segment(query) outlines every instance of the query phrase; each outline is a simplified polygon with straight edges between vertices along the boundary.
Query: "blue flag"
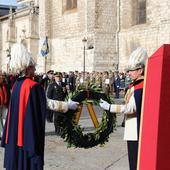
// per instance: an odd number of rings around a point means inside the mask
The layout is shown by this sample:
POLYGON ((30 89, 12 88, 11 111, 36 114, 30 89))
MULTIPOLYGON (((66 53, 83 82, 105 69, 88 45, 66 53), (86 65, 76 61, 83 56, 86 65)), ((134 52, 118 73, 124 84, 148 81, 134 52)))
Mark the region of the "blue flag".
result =
POLYGON ((43 43, 41 50, 41 55, 44 57, 46 57, 49 52, 48 39, 47 37, 46 37, 43 43))

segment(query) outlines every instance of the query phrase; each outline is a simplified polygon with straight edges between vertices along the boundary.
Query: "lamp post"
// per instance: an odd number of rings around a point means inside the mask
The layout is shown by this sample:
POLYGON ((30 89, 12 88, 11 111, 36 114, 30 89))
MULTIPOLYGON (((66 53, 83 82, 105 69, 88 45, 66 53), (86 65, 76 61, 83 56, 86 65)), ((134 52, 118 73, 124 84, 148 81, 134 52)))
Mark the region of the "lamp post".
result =
POLYGON ((8 57, 7 66, 7 72, 9 72, 9 63, 11 59, 11 51, 10 47, 6 49, 7 59, 8 57))
POLYGON ((87 40, 84 36, 84 38, 82 40, 84 48, 83 53, 84 54, 83 57, 83 82, 85 79, 85 51, 87 40))

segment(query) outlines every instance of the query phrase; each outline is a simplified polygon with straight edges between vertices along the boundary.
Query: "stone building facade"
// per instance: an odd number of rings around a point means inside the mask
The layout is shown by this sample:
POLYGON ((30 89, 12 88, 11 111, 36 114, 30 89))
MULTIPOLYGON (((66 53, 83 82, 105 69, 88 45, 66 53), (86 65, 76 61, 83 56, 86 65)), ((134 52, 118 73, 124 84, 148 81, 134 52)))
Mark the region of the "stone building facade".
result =
POLYGON ((11 8, 9 14, 10 15, 2 16, 0 19, 0 60, 1 68, 4 72, 9 71, 8 66, 10 58, 10 51, 11 47, 14 43, 19 42, 23 43, 31 52, 36 61, 37 58, 39 42, 39 33, 38 29, 39 25, 38 23, 39 17, 34 11, 34 7, 33 6, 29 6, 29 8, 25 8, 17 11, 18 12, 12 12, 11 8))
POLYGON ((162 0, 160 4, 158 0, 125 0, 45 0, 18 0, 18 10, 14 13, 0 18, 0 59, 3 71, 7 70, 7 53, 13 43, 21 41, 26 45, 33 55, 38 64, 37 69, 38 72, 43 72, 50 69, 53 69, 57 71, 65 71, 76 70, 83 71, 85 64, 85 71, 94 71, 113 70, 118 69, 123 72, 130 53, 139 46, 144 47, 150 56, 162 44, 170 42, 170 19, 169 10, 170 4, 169 0, 162 0), (48 37, 49 49, 49 53, 46 59, 42 57, 39 52, 42 47, 42 44, 46 36, 48 37), (83 44, 82 40, 85 38, 87 42, 83 44))
POLYGON ((135 48, 139 46, 144 47, 147 51, 149 56, 151 56, 155 50, 156 51, 162 44, 169 44, 170 42, 170 10, 168 10, 170 7, 170 1, 168 0, 129 0, 123 1, 125 0, 120 0, 119 3, 120 15, 119 21, 120 21, 119 44, 119 65, 120 69, 123 69, 126 64, 129 55, 135 48))
POLYGON ((39 4, 40 9, 39 14, 40 18, 44 18, 40 22, 40 39, 46 36, 48 36, 50 40, 50 46, 51 50, 47 59, 47 66, 51 65, 52 68, 56 68, 63 71, 76 70, 83 70, 84 58, 84 46, 82 41, 85 36, 87 40, 85 51, 85 67, 87 71, 112 69, 113 67, 114 60, 116 60, 115 53, 115 39, 116 21, 115 23, 116 15, 116 11, 114 10, 116 3, 112 0, 85 0, 75 0, 71 1, 73 6, 68 7, 68 0, 60 0, 52 1, 42 0, 39 4))

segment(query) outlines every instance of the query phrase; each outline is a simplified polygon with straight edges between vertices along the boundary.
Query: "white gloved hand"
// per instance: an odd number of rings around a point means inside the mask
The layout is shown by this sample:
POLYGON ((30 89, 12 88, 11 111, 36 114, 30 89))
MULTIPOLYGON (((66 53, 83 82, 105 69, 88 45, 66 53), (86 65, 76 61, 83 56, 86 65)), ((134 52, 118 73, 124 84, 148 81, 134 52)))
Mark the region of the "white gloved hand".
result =
POLYGON ((78 107, 78 105, 79 103, 71 100, 70 98, 68 101, 68 109, 72 110, 76 110, 78 107))
POLYGON ((101 107, 105 110, 109 111, 110 107, 110 104, 107 102, 101 99, 100 100, 100 104, 99 102, 100 107, 101 107))
POLYGON ((47 78, 47 75, 45 73, 42 78, 43 79, 47 78))

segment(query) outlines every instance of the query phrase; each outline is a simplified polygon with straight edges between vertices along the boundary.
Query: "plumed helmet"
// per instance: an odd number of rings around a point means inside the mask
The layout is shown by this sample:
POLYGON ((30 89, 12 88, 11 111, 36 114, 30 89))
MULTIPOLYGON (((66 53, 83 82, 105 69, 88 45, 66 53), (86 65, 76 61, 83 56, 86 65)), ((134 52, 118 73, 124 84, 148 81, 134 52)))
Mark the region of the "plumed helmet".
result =
POLYGON ((35 66, 36 64, 32 57, 32 56, 28 51, 24 45, 19 43, 17 43, 13 45, 11 49, 11 53, 10 68, 12 72, 16 74, 16 73, 20 73, 28 67, 31 66, 35 66))
POLYGON ((131 53, 129 58, 126 70, 128 71, 131 70, 135 70, 139 68, 144 68, 147 58, 148 58, 147 53, 143 48, 139 47, 131 53))

